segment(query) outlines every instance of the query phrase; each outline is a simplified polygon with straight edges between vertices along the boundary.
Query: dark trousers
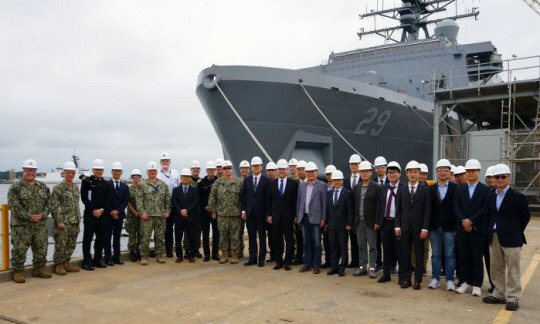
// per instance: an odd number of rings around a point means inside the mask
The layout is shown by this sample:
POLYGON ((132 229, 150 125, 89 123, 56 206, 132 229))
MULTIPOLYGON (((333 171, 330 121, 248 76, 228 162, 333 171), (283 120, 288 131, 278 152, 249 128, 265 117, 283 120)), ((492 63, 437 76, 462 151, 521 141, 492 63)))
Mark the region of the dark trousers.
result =
POLYGON ((490 270, 490 257, 489 244, 489 240, 487 235, 485 235, 484 249, 483 252, 484 262, 488 276, 489 284, 490 282, 491 287, 494 287, 494 285, 492 281, 490 270))
POLYGON ((275 259, 275 254, 274 256, 275 251, 273 233, 273 225, 267 222, 265 222, 265 227, 267 235, 268 245, 268 249, 270 257, 270 260, 274 261, 275 259))
POLYGON ((396 262, 398 258, 397 251, 397 241, 395 236, 395 232, 394 219, 390 220, 384 219, 380 231, 381 239, 382 243, 383 255, 383 274, 390 274, 392 270, 396 265, 396 262))
MULTIPOLYGON (((323 263, 327 263, 330 264, 332 256, 331 252, 329 236, 329 231, 327 231, 323 228, 321 228, 321 232, 323 240, 323 245, 325 257, 325 262, 323 263)), ((345 234, 345 245, 346 243, 346 238, 348 234, 346 232, 345 234)), ((348 255, 348 250, 347 253, 348 255)))
POLYGON ((200 223, 202 232, 203 242, 203 248, 205 256, 210 256, 210 245, 209 241, 210 233, 210 227, 212 231, 212 245, 211 254, 213 257, 217 257, 219 252, 219 235, 218 228, 217 219, 212 219, 211 214, 205 210, 201 210, 200 216, 200 223))
POLYGON ((376 230, 377 240, 376 244, 377 252, 376 265, 377 267, 381 267, 383 266, 382 255, 382 239, 380 231, 381 230, 377 231, 376 230))
POLYGON ((460 269, 460 282, 466 282, 471 285, 477 287, 481 287, 483 282, 484 277, 483 254, 485 242, 485 234, 481 234, 474 231, 469 233, 463 232, 458 232, 456 237, 459 247, 460 269))
POLYGON ((348 234, 346 230, 331 230, 325 235, 329 237, 329 242, 331 253, 331 263, 332 269, 337 270, 344 270, 348 265, 348 257, 347 240, 348 234))
POLYGON ((290 265, 292 261, 293 255, 293 224, 292 220, 280 220, 272 223, 273 227, 273 231, 275 255, 274 254, 276 264, 280 265, 281 264, 290 265), (284 244, 285 239, 285 257, 283 260, 284 244))
POLYGON ((298 263, 303 263, 304 248, 303 243, 303 233, 300 224, 294 224, 293 229, 294 227, 294 231, 293 252, 295 256, 296 257, 294 257, 298 263))
POLYGON ((196 235, 195 228, 195 222, 189 222, 184 219, 174 219, 174 230, 176 255, 178 259, 183 257, 182 244, 182 239, 185 231, 189 245, 188 249, 185 253, 187 257, 195 257, 196 250, 192 247, 195 247, 195 239, 196 235))
POLYGON ((357 236, 355 232, 353 231, 349 231, 348 233, 351 249, 351 262, 350 266, 353 267, 359 267, 359 254, 357 236))
POLYGON ((174 220, 172 216, 174 214, 173 213, 172 209, 170 213, 171 217, 166 218, 165 239, 165 246, 166 254, 167 256, 171 256, 173 254, 172 250, 174 241, 175 225, 174 220))
POLYGON ((266 257, 266 232, 265 227, 266 219, 264 215, 256 216, 252 215, 248 215, 246 222, 247 229, 248 233, 249 247, 249 261, 256 262, 264 262, 266 257), (260 243, 257 246, 257 236, 260 243))
POLYGON ((113 258, 116 260, 120 260, 120 243, 121 233, 123 222, 123 218, 116 219, 116 220, 109 217, 108 222, 107 220, 107 225, 104 244, 104 254, 107 261, 111 261, 111 238, 112 240, 112 248, 114 252, 113 258))
POLYGON ((91 212, 85 212, 84 221, 83 242, 82 246, 83 250, 84 262, 89 264, 92 260, 91 247, 92 241, 95 235, 94 248, 94 261, 101 262, 102 258, 103 248, 107 226, 107 219, 103 213, 101 217, 97 218, 93 217, 91 212))
POLYGON ((413 246, 416 257, 415 272, 415 282, 420 283, 422 282, 423 254, 424 256, 424 240, 420 240, 420 233, 418 232, 412 231, 402 231, 401 242, 401 252, 400 254, 401 260, 399 265, 402 276, 400 279, 402 281, 410 281, 411 277, 411 246, 413 246))

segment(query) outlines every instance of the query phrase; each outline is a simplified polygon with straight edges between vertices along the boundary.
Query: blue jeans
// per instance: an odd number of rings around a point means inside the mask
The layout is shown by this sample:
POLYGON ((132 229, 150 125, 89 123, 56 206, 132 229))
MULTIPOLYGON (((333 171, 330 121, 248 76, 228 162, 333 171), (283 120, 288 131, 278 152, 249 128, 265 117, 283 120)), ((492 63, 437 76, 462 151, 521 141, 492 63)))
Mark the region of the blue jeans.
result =
POLYGON ((304 265, 308 267, 321 268, 321 256, 322 252, 321 243, 321 233, 319 224, 311 224, 307 216, 304 216, 301 221, 303 238, 304 252, 304 265))
POLYGON ((455 237, 453 231, 443 231, 440 227, 436 230, 430 231, 430 238, 432 249, 432 277, 438 280, 440 279, 442 264, 442 252, 444 246, 446 282, 453 281, 456 264, 455 253, 455 237))

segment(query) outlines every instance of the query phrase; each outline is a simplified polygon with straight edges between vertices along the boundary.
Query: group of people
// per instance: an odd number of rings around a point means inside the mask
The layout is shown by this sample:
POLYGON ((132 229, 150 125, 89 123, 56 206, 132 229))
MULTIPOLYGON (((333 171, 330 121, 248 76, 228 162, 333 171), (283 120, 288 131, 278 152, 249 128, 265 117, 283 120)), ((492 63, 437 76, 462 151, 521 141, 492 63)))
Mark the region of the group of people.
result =
POLYGON ((490 295, 483 298, 483 303, 506 304, 507 310, 518 310, 521 291, 519 262, 521 246, 526 243, 524 232, 530 218, 526 197, 510 187, 510 168, 502 163, 487 169, 486 184, 480 182, 481 164, 473 158, 463 166, 454 167, 444 158, 435 164, 437 178, 429 185, 427 165, 410 160, 403 171, 398 162, 376 157, 373 165, 356 154, 350 156, 348 177, 331 165, 325 167, 326 182, 318 179, 319 169, 315 163, 293 159, 267 163, 264 176, 262 159, 258 157, 239 163, 240 177, 235 177, 232 161, 219 159, 205 163, 206 175, 202 179, 200 163, 196 160, 179 172, 172 168, 169 153, 161 153, 159 166, 155 161, 147 164, 145 181, 137 168, 130 173, 131 187, 122 181, 122 163, 113 162, 110 181, 103 178, 104 162, 100 159, 93 160, 91 177, 82 177, 81 193, 73 182, 76 172, 74 162, 65 162, 63 169, 64 181, 54 187, 51 194, 44 184, 35 180, 37 165, 33 159, 23 162, 23 178, 9 187, 8 202, 11 212, 11 228, 13 281, 20 283, 25 282, 23 272, 27 249, 31 246, 33 254, 34 276, 48 279, 52 275, 44 269, 47 249, 46 217, 50 212, 54 220, 55 251, 54 256, 55 272, 60 275, 80 270, 69 262, 76 244, 80 221, 79 198, 84 204, 83 269, 88 270, 123 264, 120 255, 120 236, 123 225, 129 234, 128 245, 130 261, 148 265, 150 241, 153 235, 156 261, 162 263, 176 254, 176 263, 197 258, 235 264, 243 255, 244 227, 248 230, 249 257, 243 265, 264 267, 267 262, 275 262, 274 270, 291 270, 291 265, 300 264, 299 272, 319 274, 322 268, 329 268, 327 275, 345 276, 346 267, 355 267, 354 276, 368 276, 375 280, 380 270, 379 284, 391 281, 391 274, 397 274, 399 287, 420 289, 431 246, 432 279, 427 288, 440 288, 441 276, 445 276, 446 290, 481 296, 485 263, 490 279, 490 295), (94 256, 90 251, 94 239, 94 256), (459 278, 457 289, 454 274, 459 278), (322 248, 326 259, 322 263, 322 248), (201 255, 201 233, 203 250, 201 255))

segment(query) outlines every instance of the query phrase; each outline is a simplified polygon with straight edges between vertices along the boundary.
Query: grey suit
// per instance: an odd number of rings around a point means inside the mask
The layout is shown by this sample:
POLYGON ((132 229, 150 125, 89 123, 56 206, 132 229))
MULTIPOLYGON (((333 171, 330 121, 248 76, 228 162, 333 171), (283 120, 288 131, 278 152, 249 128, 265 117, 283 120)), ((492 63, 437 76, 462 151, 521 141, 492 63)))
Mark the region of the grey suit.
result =
POLYGON ((327 215, 327 188, 326 184, 316 179, 313 184, 308 206, 310 211, 308 213, 306 209, 307 194, 309 183, 300 183, 298 191, 297 208, 297 221, 302 227, 304 254, 304 267, 321 268, 321 256, 322 252, 321 245, 321 234, 320 225, 322 220, 326 221, 327 215))

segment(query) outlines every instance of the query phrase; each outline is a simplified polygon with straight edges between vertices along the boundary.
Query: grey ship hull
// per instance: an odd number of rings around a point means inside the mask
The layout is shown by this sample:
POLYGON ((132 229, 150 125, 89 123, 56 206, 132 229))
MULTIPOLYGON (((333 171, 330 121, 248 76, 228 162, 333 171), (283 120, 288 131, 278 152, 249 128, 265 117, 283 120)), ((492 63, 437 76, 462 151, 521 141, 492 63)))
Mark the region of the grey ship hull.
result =
POLYGON ((357 81, 335 77, 311 71, 242 66, 213 66, 202 71, 199 75, 196 92, 222 144, 225 158, 232 160, 236 167, 240 161, 257 155, 266 160, 262 152, 242 125, 212 81, 216 75, 220 87, 244 121, 273 160, 294 158, 315 161, 321 172, 326 164, 335 164, 340 170, 348 170, 348 157, 355 152, 339 136, 323 118, 306 95, 299 83, 300 78, 308 92, 329 120, 347 140, 366 158, 371 161, 381 154, 389 160, 396 160, 402 164, 414 159, 431 165, 433 104, 410 96, 357 81))

